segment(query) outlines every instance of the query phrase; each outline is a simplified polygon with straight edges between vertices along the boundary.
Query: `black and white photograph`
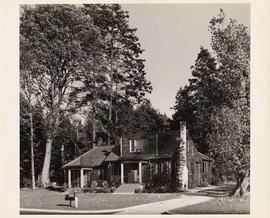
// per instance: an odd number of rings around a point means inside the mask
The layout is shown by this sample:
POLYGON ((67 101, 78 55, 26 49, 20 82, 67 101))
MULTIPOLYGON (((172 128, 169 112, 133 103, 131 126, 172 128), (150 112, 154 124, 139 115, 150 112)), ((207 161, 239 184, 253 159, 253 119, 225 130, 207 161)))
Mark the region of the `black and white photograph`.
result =
POLYGON ((20 214, 111 214, 115 215, 126 214, 250 214, 250 120, 250 4, 121 4, 21 4, 19 10, 19 187, 20 214))

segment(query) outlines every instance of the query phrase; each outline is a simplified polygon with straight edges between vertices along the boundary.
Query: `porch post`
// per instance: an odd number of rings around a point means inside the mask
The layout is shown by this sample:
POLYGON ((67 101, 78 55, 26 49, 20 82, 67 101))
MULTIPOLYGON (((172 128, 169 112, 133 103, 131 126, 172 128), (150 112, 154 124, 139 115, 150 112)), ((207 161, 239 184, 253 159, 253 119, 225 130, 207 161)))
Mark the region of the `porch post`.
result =
POLYGON ((68 169, 68 188, 71 189, 71 171, 72 170, 68 169))
POLYGON ((139 182, 141 185, 142 181, 142 162, 139 162, 139 182))
POLYGON ((125 183, 124 182, 124 165, 122 161, 121 163, 121 184, 125 183))
POLYGON ((83 168, 81 168, 80 171, 80 188, 83 188, 84 184, 83 173, 83 168))

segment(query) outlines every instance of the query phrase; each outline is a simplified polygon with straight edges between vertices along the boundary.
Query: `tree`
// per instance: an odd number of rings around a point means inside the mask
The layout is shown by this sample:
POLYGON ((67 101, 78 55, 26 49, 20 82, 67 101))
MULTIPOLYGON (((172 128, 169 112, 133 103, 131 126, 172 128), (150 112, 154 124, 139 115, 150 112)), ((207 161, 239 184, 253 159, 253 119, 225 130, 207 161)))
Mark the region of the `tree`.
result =
POLYGON ((246 191, 249 184, 250 164, 250 78, 250 37, 247 27, 239 23, 235 20, 230 19, 227 24, 223 10, 221 10, 219 16, 212 19, 210 23, 210 29, 212 36, 212 46, 219 64, 219 74, 221 79, 226 82, 225 89, 227 94, 230 98, 230 104, 226 107, 217 108, 212 117, 212 121, 214 128, 214 130, 210 137, 210 147, 213 154, 218 159, 216 166, 227 173, 233 172, 237 178, 237 183, 231 195, 238 195, 242 196, 246 194, 246 191), (223 168, 229 164, 229 167, 223 168))
POLYGON ((246 194, 246 191, 249 184, 250 155, 249 136, 249 125, 248 108, 244 109, 246 113, 243 118, 243 106, 236 104, 234 108, 224 107, 219 109, 212 115, 211 121, 213 126, 213 130, 209 140, 211 155, 215 160, 215 166, 218 170, 221 175, 229 176, 234 174, 237 182, 235 188, 230 194, 236 196, 242 196, 246 194))
MULTIPOLYGON (((22 82, 21 89, 23 94, 22 94, 27 102, 28 103, 24 106, 28 106, 28 110, 24 109, 24 111, 28 111, 29 122, 30 130, 29 138, 30 142, 31 154, 31 167, 32 185, 32 190, 35 191, 35 186, 36 188, 35 181, 35 175, 34 156, 34 138, 33 119, 33 115, 32 102, 34 92, 33 89, 34 88, 31 82, 32 80, 31 76, 28 72, 22 71, 20 81, 22 82)), ((24 121, 21 119, 22 122, 27 122, 25 119, 24 121)))
POLYGON ((42 183, 43 187, 47 187, 50 183, 49 172, 53 140, 59 132, 59 126, 62 122, 61 118, 73 113, 76 111, 77 106, 75 101, 77 97, 77 88, 79 84, 80 73, 93 67, 91 59, 96 57, 92 55, 96 50, 96 46, 99 42, 99 33, 93 24, 92 19, 79 8, 72 5, 39 5, 33 8, 25 8, 21 17, 20 30, 20 50, 22 55, 31 54, 27 67, 32 75, 32 80, 37 88, 34 94, 36 102, 42 110, 42 114, 46 127, 46 150, 42 172, 42 183))
POLYGON ((151 101, 146 101, 141 104, 135 109, 134 114, 132 121, 133 125, 133 133, 144 133, 142 134, 150 133, 154 133, 164 131, 168 128, 169 124, 168 120, 170 119, 165 115, 160 114, 160 112, 154 108, 152 106, 150 102, 151 101))
POLYGON ((33 82, 33 75, 31 71, 30 73, 30 68, 28 68, 29 60, 32 56, 30 54, 26 54, 23 56, 21 52, 20 55, 20 72, 21 70, 20 77, 20 89, 21 97, 27 103, 21 102, 21 107, 25 107, 20 111, 23 112, 27 112, 28 114, 24 120, 24 116, 21 116, 21 122, 25 124, 22 125, 28 125, 29 123, 29 130, 30 134, 25 134, 29 136, 29 141, 31 153, 31 168, 32 186, 32 190, 35 191, 35 171, 34 150, 34 137, 33 116, 33 111, 34 113, 33 107, 36 89, 36 87, 33 82))
POLYGON ((135 104, 142 100, 147 92, 150 93, 152 88, 149 81, 145 80, 144 61, 140 57, 140 55, 143 51, 140 46, 139 39, 135 34, 136 30, 129 27, 128 20, 129 16, 127 12, 122 10, 120 4, 93 4, 89 5, 85 5, 85 10, 92 18, 94 23, 100 30, 104 43, 103 51, 107 63, 108 83, 108 122, 104 125, 107 130, 109 144, 112 138, 114 142, 118 138, 121 133, 117 132, 119 121, 119 107, 124 104, 128 104, 128 102, 135 104))
MULTIPOLYGON (((42 167, 42 163, 45 152, 45 148, 46 138, 44 125, 43 120, 40 116, 40 109, 34 105, 31 106, 32 116, 32 123, 33 133, 32 131, 33 139, 33 147, 29 146, 30 144, 31 128, 29 116, 29 110, 30 108, 28 102, 22 93, 20 95, 20 187, 31 185, 33 189, 33 170, 34 172, 34 179, 36 179, 36 175, 40 174, 42 167), (33 149, 32 154, 36 154, 31 156, 31 149, 33 149), (34 166, 30 163, 33 161, 34 162, 34 166)), ((36 186, 40 184, 35 184, 36 186)))
POLYGON ((32 182, 32 190, 34 191, 36 186, 35 184, 35 180, 34 159, 34 145, 33 140, 34 136, 33 131, 33 123, 32 116, 33 112, 32 107, 29 107, 29 98, 28 100, 22 95, 20 98, 20 136, 21 134, 20 141, 21 148, 20 151, 20 167, 21 183, 23 183, 22 179, 24 176, 28 174, 28 170, 26 166, 29 161, 29 147, 31 152, 30 157, 31 167, 30 167, 32 182))
POLYGON ((209 121, 209 117, 210 117, 215 106, 219 106, 225 103, 221 87, 223 82, 218 79, 217 74, 216 62, 208 50, 202 47, 201 47, 197 58, 194 65, 191 68, 192 77, 189 81, 189 84, 183 88, 180 88, 176 96, 176 102, 174 108, 176 112, 173 117, 179 129, 179 121, 186 121, 190 132, 192 135, 195 142, 198 143, 198 149, 204 153, 208 153, 208 143, 206 139, 211 131, 211 124, 209 121))
POLYGON ((237 183, 231 195, 245 195, 249 182, 249 152, 250 102, 249 78, 250 65, 250 39, 247 27, 231 19, 227 22, 224 12, 221 9, 219 16, 212 19, 209 28, 212 36, 211 45, 213 50, 212 54, 207 50, 201 47, 200 51, 193 67, 192 65, 192 78, 187 86, 179 90, 176 96, 176 103, 175 107, 176 112, 173 117, 175 121, 182 120, 189 122, 188 128, 191 129, 191 133, 196 142, 199 142, 199 150, 209 153, 215 160, 215 166, 221 174, 229 175, 233 172, 237 179, 237 183))

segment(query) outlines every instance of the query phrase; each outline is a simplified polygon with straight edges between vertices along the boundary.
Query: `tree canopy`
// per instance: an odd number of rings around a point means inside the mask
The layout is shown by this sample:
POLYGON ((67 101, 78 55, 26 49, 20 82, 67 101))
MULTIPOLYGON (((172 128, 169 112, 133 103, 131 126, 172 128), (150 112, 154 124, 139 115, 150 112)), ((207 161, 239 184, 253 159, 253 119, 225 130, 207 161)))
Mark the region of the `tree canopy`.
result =
POLYGON ((188 85, 178 91, 174 108, 176 112, 173 116, 175 121, 182 119, 189 123, 189 127, 196 143, 197 141, 199 150, 209 153, 215 160, 215 167, 220 175, 230 175, 234 174, 237 179, 237 184, 233 194, 240 195, 245 194, 248 183, 250 164, 250 69, 250 38, 248 28, 235 20, 231 19, 227 20, 224 11, 220 9, 220 13, 217 17, 213 17, 210 22, 209 29, 212 37, 211 42, 212 51, 211 52, 201 47, 200 51, 194 65, 191 68, 192 77, 188 85))
MULTIPOLYGON (((133 105, 140 103, 145 97, 145 93, 150 93, 152 88, 150 82, 145 79, 144 62, 139 56, 143 51, 140 46, 139 39, 136 35, 136 29, 129 28, 128 13, 122 10, 118 4, 93 4, 89 5, 37 5, 33 7, 24 7, 20 20, 20 59, 21 93, 25 95, 27 88, 31 87, 32 104, 39 109, 37 111, 44 125, 45 143, 45 156, 43 161, 42 178, 42 183, 45 188, 50 182, 50 168, 52 155, 59 154, 59 150, 55 150, 58 138, 71 132, 62 124, 67 123, 74 128, 78 128, 77 123, 81 123, 88 118, 89 129, 92 135, 91 140, 87 139, 88 147, 96 146, 99 137, 103 138, 109 135, 110 143, 116 143, 118 138, 123 132, 123 120, 119 113, 129 107, 133 112, 133 105), (31 86, 26 85, 31 80, 31 86)), ((76 137, 71 137, 70 140, 79 147, 76 137)))

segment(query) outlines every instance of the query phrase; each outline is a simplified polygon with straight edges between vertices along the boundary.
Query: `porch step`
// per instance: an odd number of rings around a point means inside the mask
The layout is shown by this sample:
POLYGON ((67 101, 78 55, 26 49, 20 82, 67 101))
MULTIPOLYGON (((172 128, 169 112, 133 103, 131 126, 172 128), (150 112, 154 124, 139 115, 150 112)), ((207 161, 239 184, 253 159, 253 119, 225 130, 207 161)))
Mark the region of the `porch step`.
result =
POLYGON ((123 184, 121 185, 115 190, 113 194, 133 194, 135 193, 135 189, 140 188, 141 186, 141 184, 135 183, 130 183, 126 184, 123 184))

